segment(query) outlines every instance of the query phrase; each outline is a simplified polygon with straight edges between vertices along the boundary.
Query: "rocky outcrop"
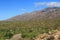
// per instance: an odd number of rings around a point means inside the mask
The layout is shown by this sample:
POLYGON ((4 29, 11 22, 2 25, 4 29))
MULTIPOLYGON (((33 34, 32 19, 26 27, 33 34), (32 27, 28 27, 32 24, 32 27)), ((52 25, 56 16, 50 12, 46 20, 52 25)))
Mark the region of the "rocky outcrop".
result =
POLYGON ((56 30, 52 31, 54 32, 43 33, 45 34, 40 34, 34 39, 37 40, 60 40, 60 31, 56 30))
POLYGON ((17 34, 15 35, 10 39, 8 40, 20 40, 21 38, 21 34, 17 34))

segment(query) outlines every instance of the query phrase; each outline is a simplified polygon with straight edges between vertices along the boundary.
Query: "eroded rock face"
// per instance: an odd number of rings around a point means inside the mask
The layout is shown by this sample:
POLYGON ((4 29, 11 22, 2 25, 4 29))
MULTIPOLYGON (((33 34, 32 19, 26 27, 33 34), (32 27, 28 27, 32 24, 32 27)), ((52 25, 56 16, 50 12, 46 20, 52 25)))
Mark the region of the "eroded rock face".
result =
POLYGON ((37 40, 60 40, 60 31, 56 30, 58 31, 52 32, 41 34, 40 34, 34 39, 37 40))
POLYGON ((21 38, 21 34, 17 34, 15 35, 10 39, 8 40, 20 40, 21 38))

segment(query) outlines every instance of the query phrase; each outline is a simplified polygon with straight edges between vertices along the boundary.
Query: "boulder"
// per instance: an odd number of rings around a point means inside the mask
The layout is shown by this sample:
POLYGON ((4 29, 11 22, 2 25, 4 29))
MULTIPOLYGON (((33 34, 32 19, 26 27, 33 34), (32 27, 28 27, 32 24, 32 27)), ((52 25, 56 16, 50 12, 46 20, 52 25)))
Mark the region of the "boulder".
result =
POLYGON ((21 38, 21 34, 16 34, 9 40, 20 40, 21 38))

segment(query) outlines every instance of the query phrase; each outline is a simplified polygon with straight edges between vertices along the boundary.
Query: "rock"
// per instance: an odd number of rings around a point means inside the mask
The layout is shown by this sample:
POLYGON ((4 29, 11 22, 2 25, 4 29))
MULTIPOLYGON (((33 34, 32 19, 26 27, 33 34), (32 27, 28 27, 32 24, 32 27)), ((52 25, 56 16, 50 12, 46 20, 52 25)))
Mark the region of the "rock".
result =
POLYGON ((47 33, 41 34, 40 34, 34 39, 37 40, 60 40, 60 30, 53 30, 51 33, 51 31, 47 33))
POLYGON ((36 37, 35 40, 45 40, 46 38, 47 36, 48 38, 48 34, 44 33, 45 34, 41 34, 36 37))
POLYGON ((20 40, 21 38, 21 34, 17 34, 13 36, 10 40, 20 40))
POLYGON ((6 39, 4 40, 8 40, 10 39, 6 39))
POLYGON ((54 36, 50 35, 50 36, 45 39, 47 40, 54 40, 54 36))

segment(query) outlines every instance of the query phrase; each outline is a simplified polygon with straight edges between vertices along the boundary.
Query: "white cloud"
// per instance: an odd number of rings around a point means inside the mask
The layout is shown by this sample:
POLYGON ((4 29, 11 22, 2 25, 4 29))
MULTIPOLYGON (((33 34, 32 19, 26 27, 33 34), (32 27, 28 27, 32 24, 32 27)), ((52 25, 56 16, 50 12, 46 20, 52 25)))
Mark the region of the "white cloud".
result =
POLYGON ((46 3, 47 6, 56 7, 60 7, 60 2, 49 2, 51 3, 46 3))
POLYGON ((50 7, 60 7, 60 2, 38 2, 34 3, 35 7, 38 7, 42 5, 50 7))
POLYGON ((37 7, 45 4, 45 2, 38 2, 34 3, 35 7, 37 7))
POLYGON ((27 10, 23 8, 20 10, 24 11, 27 10))

